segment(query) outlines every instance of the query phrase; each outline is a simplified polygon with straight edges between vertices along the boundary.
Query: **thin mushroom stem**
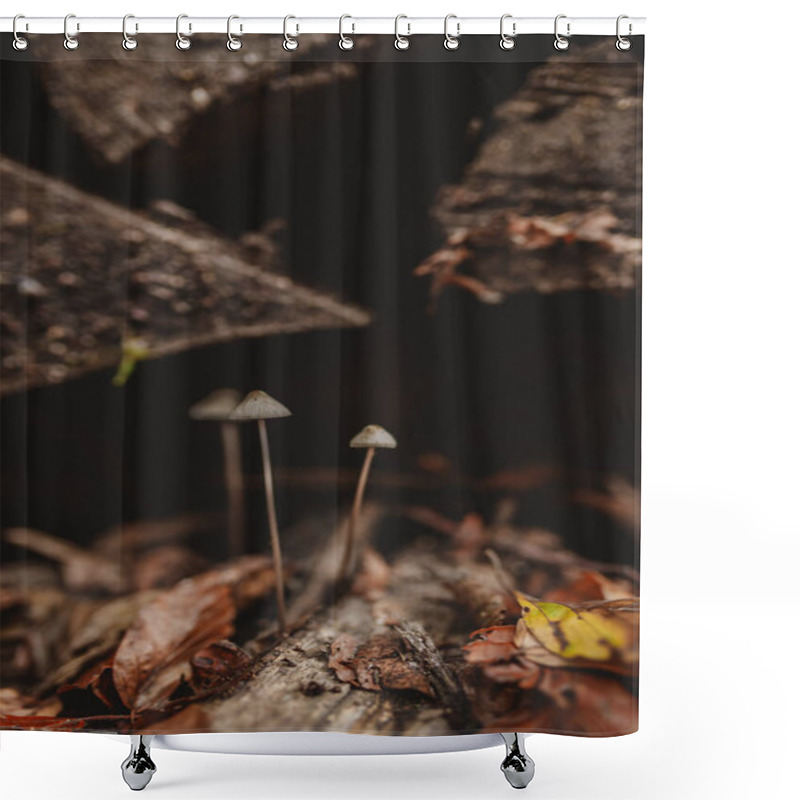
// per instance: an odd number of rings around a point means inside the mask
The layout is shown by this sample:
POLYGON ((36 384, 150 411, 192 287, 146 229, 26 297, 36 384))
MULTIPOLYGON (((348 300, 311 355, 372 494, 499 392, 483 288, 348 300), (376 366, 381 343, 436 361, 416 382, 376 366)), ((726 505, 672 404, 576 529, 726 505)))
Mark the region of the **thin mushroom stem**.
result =
POLYGON ((243 554, 245 549, 244 532, 244 483, 241 464, 241 440, 239 428, 235 423, 227 422, 221 422, 221 431, 226 489, 228 497, 228 530, 229 550, 231 556, 239 556, 243 554))
POLYGON ((279 627, 282 632, 286 630, 286 617, 284 593, 283 566, 275 506, 273 482, 266 426, 266 421, 262 419, 257 419, 261 446, 267 512, 269 524, 271 547, 276 573, 276 586, 277 606, 279 627))
POLYGON ((348 524, 344 550, 339 573, 339 581, 344 580, 350 573, 350 563, 354 546, 358 521, 363 503, 366 485, 375 451, 374 446, 367 449, 358 482, 355 497, 348 524))

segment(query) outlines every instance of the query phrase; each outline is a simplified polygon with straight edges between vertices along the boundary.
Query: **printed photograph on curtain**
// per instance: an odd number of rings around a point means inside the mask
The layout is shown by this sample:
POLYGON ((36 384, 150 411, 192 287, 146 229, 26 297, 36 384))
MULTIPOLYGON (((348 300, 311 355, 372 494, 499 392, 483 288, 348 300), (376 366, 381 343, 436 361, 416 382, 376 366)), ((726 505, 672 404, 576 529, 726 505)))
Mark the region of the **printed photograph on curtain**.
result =
POLYGON ((55 36, 34 36, 24 53, 0 39, 0 729, 161 733, 315 731, 421 736, 510 731, 605 736, 633 733, 638 726, 642 37, 621 53, 609 37, 577 37, 561 52, 547 36, 531 36, 504 52, 495 36, 466 36, 457 51, 443 49, 441 37, 417 36, 400 52, 391 37, 356 36, 353 50, 342 52, 336 36, 304 35, 292 53, 274 36, 245 37, 241 51, 229 52, 220 36, 196 35, 183 53, 170 35, 150 35, 129 52, 113 34, 85 34, 72 52, 55 36))

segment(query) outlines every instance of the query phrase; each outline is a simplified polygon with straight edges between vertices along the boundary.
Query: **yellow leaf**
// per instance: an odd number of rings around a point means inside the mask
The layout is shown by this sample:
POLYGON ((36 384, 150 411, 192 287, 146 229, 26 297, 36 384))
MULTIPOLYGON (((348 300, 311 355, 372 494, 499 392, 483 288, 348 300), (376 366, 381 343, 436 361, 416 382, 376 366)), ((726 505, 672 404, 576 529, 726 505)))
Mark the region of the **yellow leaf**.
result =
POLYGON ((536 600, 519 592, 514 593, 522 611, 522 620, 529 631, 543 647, 565 659, 579 659, 602 662, 622 660, 628 662, 635 660, 635 623, 622 612, 596 605, 591 608, 576 609, 563 604, 536 600))

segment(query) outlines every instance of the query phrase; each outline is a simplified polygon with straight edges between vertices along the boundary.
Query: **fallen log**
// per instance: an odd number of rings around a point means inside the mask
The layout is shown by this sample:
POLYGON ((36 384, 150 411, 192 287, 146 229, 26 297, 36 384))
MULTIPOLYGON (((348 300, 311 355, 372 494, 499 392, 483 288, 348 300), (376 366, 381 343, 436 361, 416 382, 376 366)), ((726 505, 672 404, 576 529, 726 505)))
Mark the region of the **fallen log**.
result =
POLYGON ((65 59, 60 43, 55 40, 37 42, 37 50, 44 48, 43 81, 50 101, 95 152, 107 162, 118 163, 147 143, 158 139, 176 145, 195 119, 249 91, 258 90, 299 93, 340 80, 352 80, 358 73, 355 64, 339 60, 313 61, 336 41, 331 36, 312 34, 302 36, 303 45, 296 54, 284 51, 281 37, 247 37, 244 51, 229 53, 218 35, 194 35, 190 51, 176 53, 174 36, 148 36, 146 45, 129 52, 121 49, 119 35, 94 34, 81 40, 80 51, 65 59))
POLYGON ((222 238, 183 209, 162 201, 147 214, 132 212, 9 160, 0 157, 2 224, 0 228, 0 342, 0 390, 3 394, 54 383, 118 364, 122 382, 137 360, 162 356, 209 344, 274 334, 365 325, 369 320, 368 312, 297 284, 277 272, 282 264, 276 247, 259 249, 260 256, 253 259, 242 244, 222 238))
POLYGON ((548 293, 579 289, 628 290, 637 286, 641 257, 639 191, 641 183, 642 70, 633 55, 620 53, 605 42, 595 47, 578 47, 533 69, 519 92, 495 109, 488 136, 459 184, 442 188, 432 213, 445 235, 445 243, 416 269, 416 274, 432 277, 431 292, 434 300, 446 286, 459 286, 486 303, 500 303, 507 294, 524 291, 548 293))

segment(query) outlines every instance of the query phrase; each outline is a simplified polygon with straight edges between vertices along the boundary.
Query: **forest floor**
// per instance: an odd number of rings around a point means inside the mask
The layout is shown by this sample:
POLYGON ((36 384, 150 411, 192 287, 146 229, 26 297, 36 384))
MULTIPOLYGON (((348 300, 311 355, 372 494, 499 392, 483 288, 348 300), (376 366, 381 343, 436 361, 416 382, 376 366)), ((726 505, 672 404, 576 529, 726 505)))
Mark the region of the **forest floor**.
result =
POLYGON ((271 557, 250 554, 210 566, 191 545, 208 520, 186 517, 132 525, 100 538, 87 550, 36 530, 6 530, 5 539, 58 565, 35 559, 4 563, 0 575, 0 652, 4 677, 0 693, 0 728, 162 733, 311 730, 400 735, 434 735, 513 730, 605 735, 628 733, 637 728, 638 624, 638 574, 628 565, 596 564, 567 549, 553 532, 515 525, 513 503, 505 502, 490 523, 473 513, 454 521, 424 507, 389 508, 376 503, 365 505, 356 529, 354 571, 342 581, 339 571, 348 522, 311 517, 283 537, 318 543, 305 557, 286 559, 287 625, 281 632, 275 617, 275 571, 271 557), (374 532, 387 515, 401 515, 412 531, 423 525, 430 536, 409 536, 407 545, 384 557, 374 545, 374 532))

